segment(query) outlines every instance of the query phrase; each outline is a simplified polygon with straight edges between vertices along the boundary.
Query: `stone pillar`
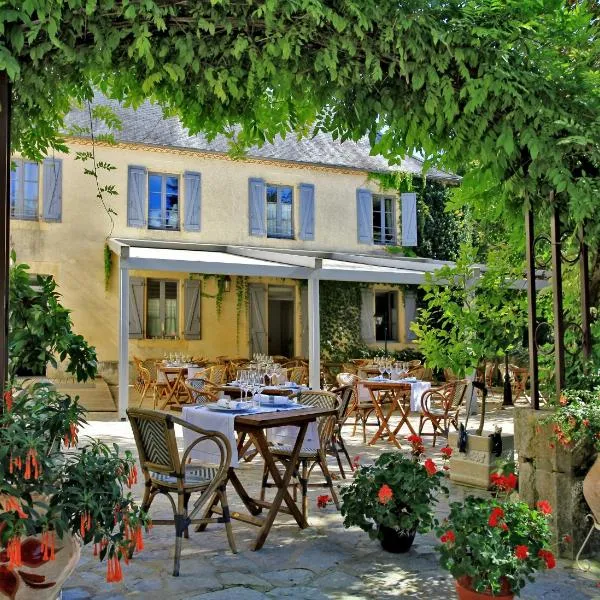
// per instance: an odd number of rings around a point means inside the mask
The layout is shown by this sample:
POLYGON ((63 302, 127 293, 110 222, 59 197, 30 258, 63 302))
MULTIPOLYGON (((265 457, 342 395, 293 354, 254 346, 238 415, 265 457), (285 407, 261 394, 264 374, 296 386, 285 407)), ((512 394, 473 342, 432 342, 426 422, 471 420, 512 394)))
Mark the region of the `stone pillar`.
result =
MULTIPOLYGON (((523 407, 516 407, 514 413, 515 442, 519 464, 519 496, 532 507, 540 500, 547 500, 552 506, 551 524, 554 535, 553 549, 557 549, 559 556, 570 559, 574 559, 590 528, 592 522, 585 516, 591 512, 583 496, 583 479, 595 460, 595 453, 591 445, 578 445, 572 450, 566 449, 552 439, 552 425, 541 422, 551 414, 550 410, 534 410, 523 407), (569 543, 564 541, 564 536, 570 536, 573 541, 569 543)), ((594 532, 583 555, 592 555, 600 551, 600 533, 594 532)))

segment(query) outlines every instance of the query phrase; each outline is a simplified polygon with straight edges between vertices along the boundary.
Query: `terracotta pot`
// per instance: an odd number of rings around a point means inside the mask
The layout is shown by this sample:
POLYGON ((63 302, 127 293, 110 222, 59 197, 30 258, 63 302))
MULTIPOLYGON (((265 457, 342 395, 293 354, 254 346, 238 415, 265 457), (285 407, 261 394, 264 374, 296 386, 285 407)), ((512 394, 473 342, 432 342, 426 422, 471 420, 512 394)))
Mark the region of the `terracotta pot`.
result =
POLYGON ((392 553, 404 553, 408 552, 413 543, 416 533, 416 529, 412 530, 398 530, 381 525, 379 525, 379 532, 381 533, 380 542, 383 549, 392 553))
MULTIPOLYGON (((514 594, 505 589, 502 590, 500 594, 494 595, 489 593, 477 592, 471 588, 471 578, 466 576, 460 578, 455 581, 455 585, 457 593, 458 600, 488 600, 491 598, 498 598, 502 600, 513 600, 514 594)), ((502 588, 508 588, 508 585, 503 585, 502 588)))
POLYGON ((596 522, 600 522, 600 455, 598 455, 594 463, 586 475, 583 482, 583 495, 593 515, 596 522))
POLYGON ((5 551, 0 552, 0 597, 12 600, 54 600, 60 593, 62 587, 75 568, 80 558, 80 544, 73 536, 67 535, 56 540, 55 560, 44 560, 41 544, 41 535, 25 537, 21 544, 22 566, 9 570, 7 566, 7 557, 5 551))

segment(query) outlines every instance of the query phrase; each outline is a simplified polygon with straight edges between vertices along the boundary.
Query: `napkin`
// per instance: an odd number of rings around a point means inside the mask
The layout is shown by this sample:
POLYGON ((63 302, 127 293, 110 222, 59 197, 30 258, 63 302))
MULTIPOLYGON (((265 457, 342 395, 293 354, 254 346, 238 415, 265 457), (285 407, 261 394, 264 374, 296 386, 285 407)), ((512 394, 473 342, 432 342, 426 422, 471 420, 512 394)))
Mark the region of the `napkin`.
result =
POLYGON ((281 405, 296 404, 284 396, 271 395, 261 394, 257 394, 254 398, 259 401, 262 406, 267 406, 276 404, 281 405))
POLYGON ((228 409, 233 410, 239 410, 252 407, 250 402, 240 401, 222 398, 217 401, 217 406, 228 409))

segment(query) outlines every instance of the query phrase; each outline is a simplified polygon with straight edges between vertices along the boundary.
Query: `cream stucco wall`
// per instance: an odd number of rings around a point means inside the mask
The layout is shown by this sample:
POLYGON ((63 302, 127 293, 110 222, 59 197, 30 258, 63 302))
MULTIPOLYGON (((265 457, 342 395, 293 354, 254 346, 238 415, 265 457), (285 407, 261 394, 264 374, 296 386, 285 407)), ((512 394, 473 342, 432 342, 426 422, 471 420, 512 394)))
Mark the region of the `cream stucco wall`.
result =
MULTIPOLYGON (((114 184, 119 194, 106 200, 117 213, 113 224, 96 197, 96 185, 93 178, 83 173, 84 165, 75 159, 75 151, 88 150, 89 146, 73 142, 70 154, 55 156, 63 159, 62 196, 62 221, 58 223, 12 220, 11 245, 16 250, 18 261, 30 264, 32 273, 52 274, 58 282, 65 306, 71 308, 75 330, 96 346, 100 361, 116 361, 117 355, 118 307, 117 261, 113 256, 113 273, 107 290, 104 286, 103 245, 108 236, 159 240, 248 245, 338 251, 372 251, 376 247, 357 244, 356 189, 363 186, 378 192, 376 184, 367 180, 367 173, 303 167, 266 161, 239 160, 201 155, 190 152, 158 151, 145 148, 96 147, 96 159, 114 164, 117 170, 107 173, 100 171, 100 185, 114 184), (152 171, 180 175, 180 199, 183 199, 183 173, 187 170, 201 172, 202 178, 201 232, 163 231, 127 227, 127 165, 141 165, 152 171), (248 232, 248 181, 249 177, 261 177, 267 182, 294 186, 294 222, 297 235, 299 218, 297 185, 311 182, 315 187, 315 241, 284 240, 250 236, 248 232)), ((212 357, 220 355, 246 356, 248 352, 248 323, 245 309, 240 322, 239 341, 236 340, 236 285, 232 281, 232 291, 225 295, 221 317, 217 320, 214 299, 202 298, 202 340, 131 340, 130 353, 152 358, 173 351, 212 357)), ((183 327, 183 281, 189 274, 149 272, 131 274, 179 280, 180 328, 183 327)), ((290 281, 296 288, 295 350, 298 356, 302 349, 299 283, 290 281)), ((215 294, 215 280, 209 280, 203 283, 204 293, 215 294)), ((403 321, 400 302, 399 323, 403 321)), ((40 181, 40 204, 43 185, 40 181)))

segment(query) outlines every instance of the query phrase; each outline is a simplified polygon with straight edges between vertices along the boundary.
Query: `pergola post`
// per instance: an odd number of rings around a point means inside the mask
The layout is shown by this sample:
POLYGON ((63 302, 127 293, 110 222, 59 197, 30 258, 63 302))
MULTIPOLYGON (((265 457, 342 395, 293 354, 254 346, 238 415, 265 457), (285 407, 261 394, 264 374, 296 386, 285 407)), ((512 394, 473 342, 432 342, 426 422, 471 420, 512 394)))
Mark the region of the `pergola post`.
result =
POLYGON ((530 379, 530 392, 531 402, 535 410, 539 410, 539 375, 537 342, 536 338, 537 318, 536 276, 535 269, 535 238, 534 215, 533 211, 530 207, 525 214, 527 278, 528 314, 528 341, 529 357, 530 379))
POLYGON ((119 357, 118 374, 118 410, 120 419, 125 421, 129 397, 129 360, 128 347, 129 325, 129 271, 126 258, 122 254, 119 258, 119 309, 118 313, 119 317, 118 328, 119 357))
POLYGON ((11 87, 6 71, 0 71, 0 199, 2 206, 0 213, 0 228, 3 237, 1 247, 0 268, 0 380, 3 392, 7 379, 8 373, 8 340, 9 280, 10 230, 10 165, 11 161, 10 150, 10 123, 11 101, 11 87))
POLYGON ((321 385, 320 376, 320 312, 318 271, 322 264, 321 260, 317 259, 317 267, 313 272, 308 279, 308 310, 309 332, 309 387, 314 390, 319 390, 321 385))

